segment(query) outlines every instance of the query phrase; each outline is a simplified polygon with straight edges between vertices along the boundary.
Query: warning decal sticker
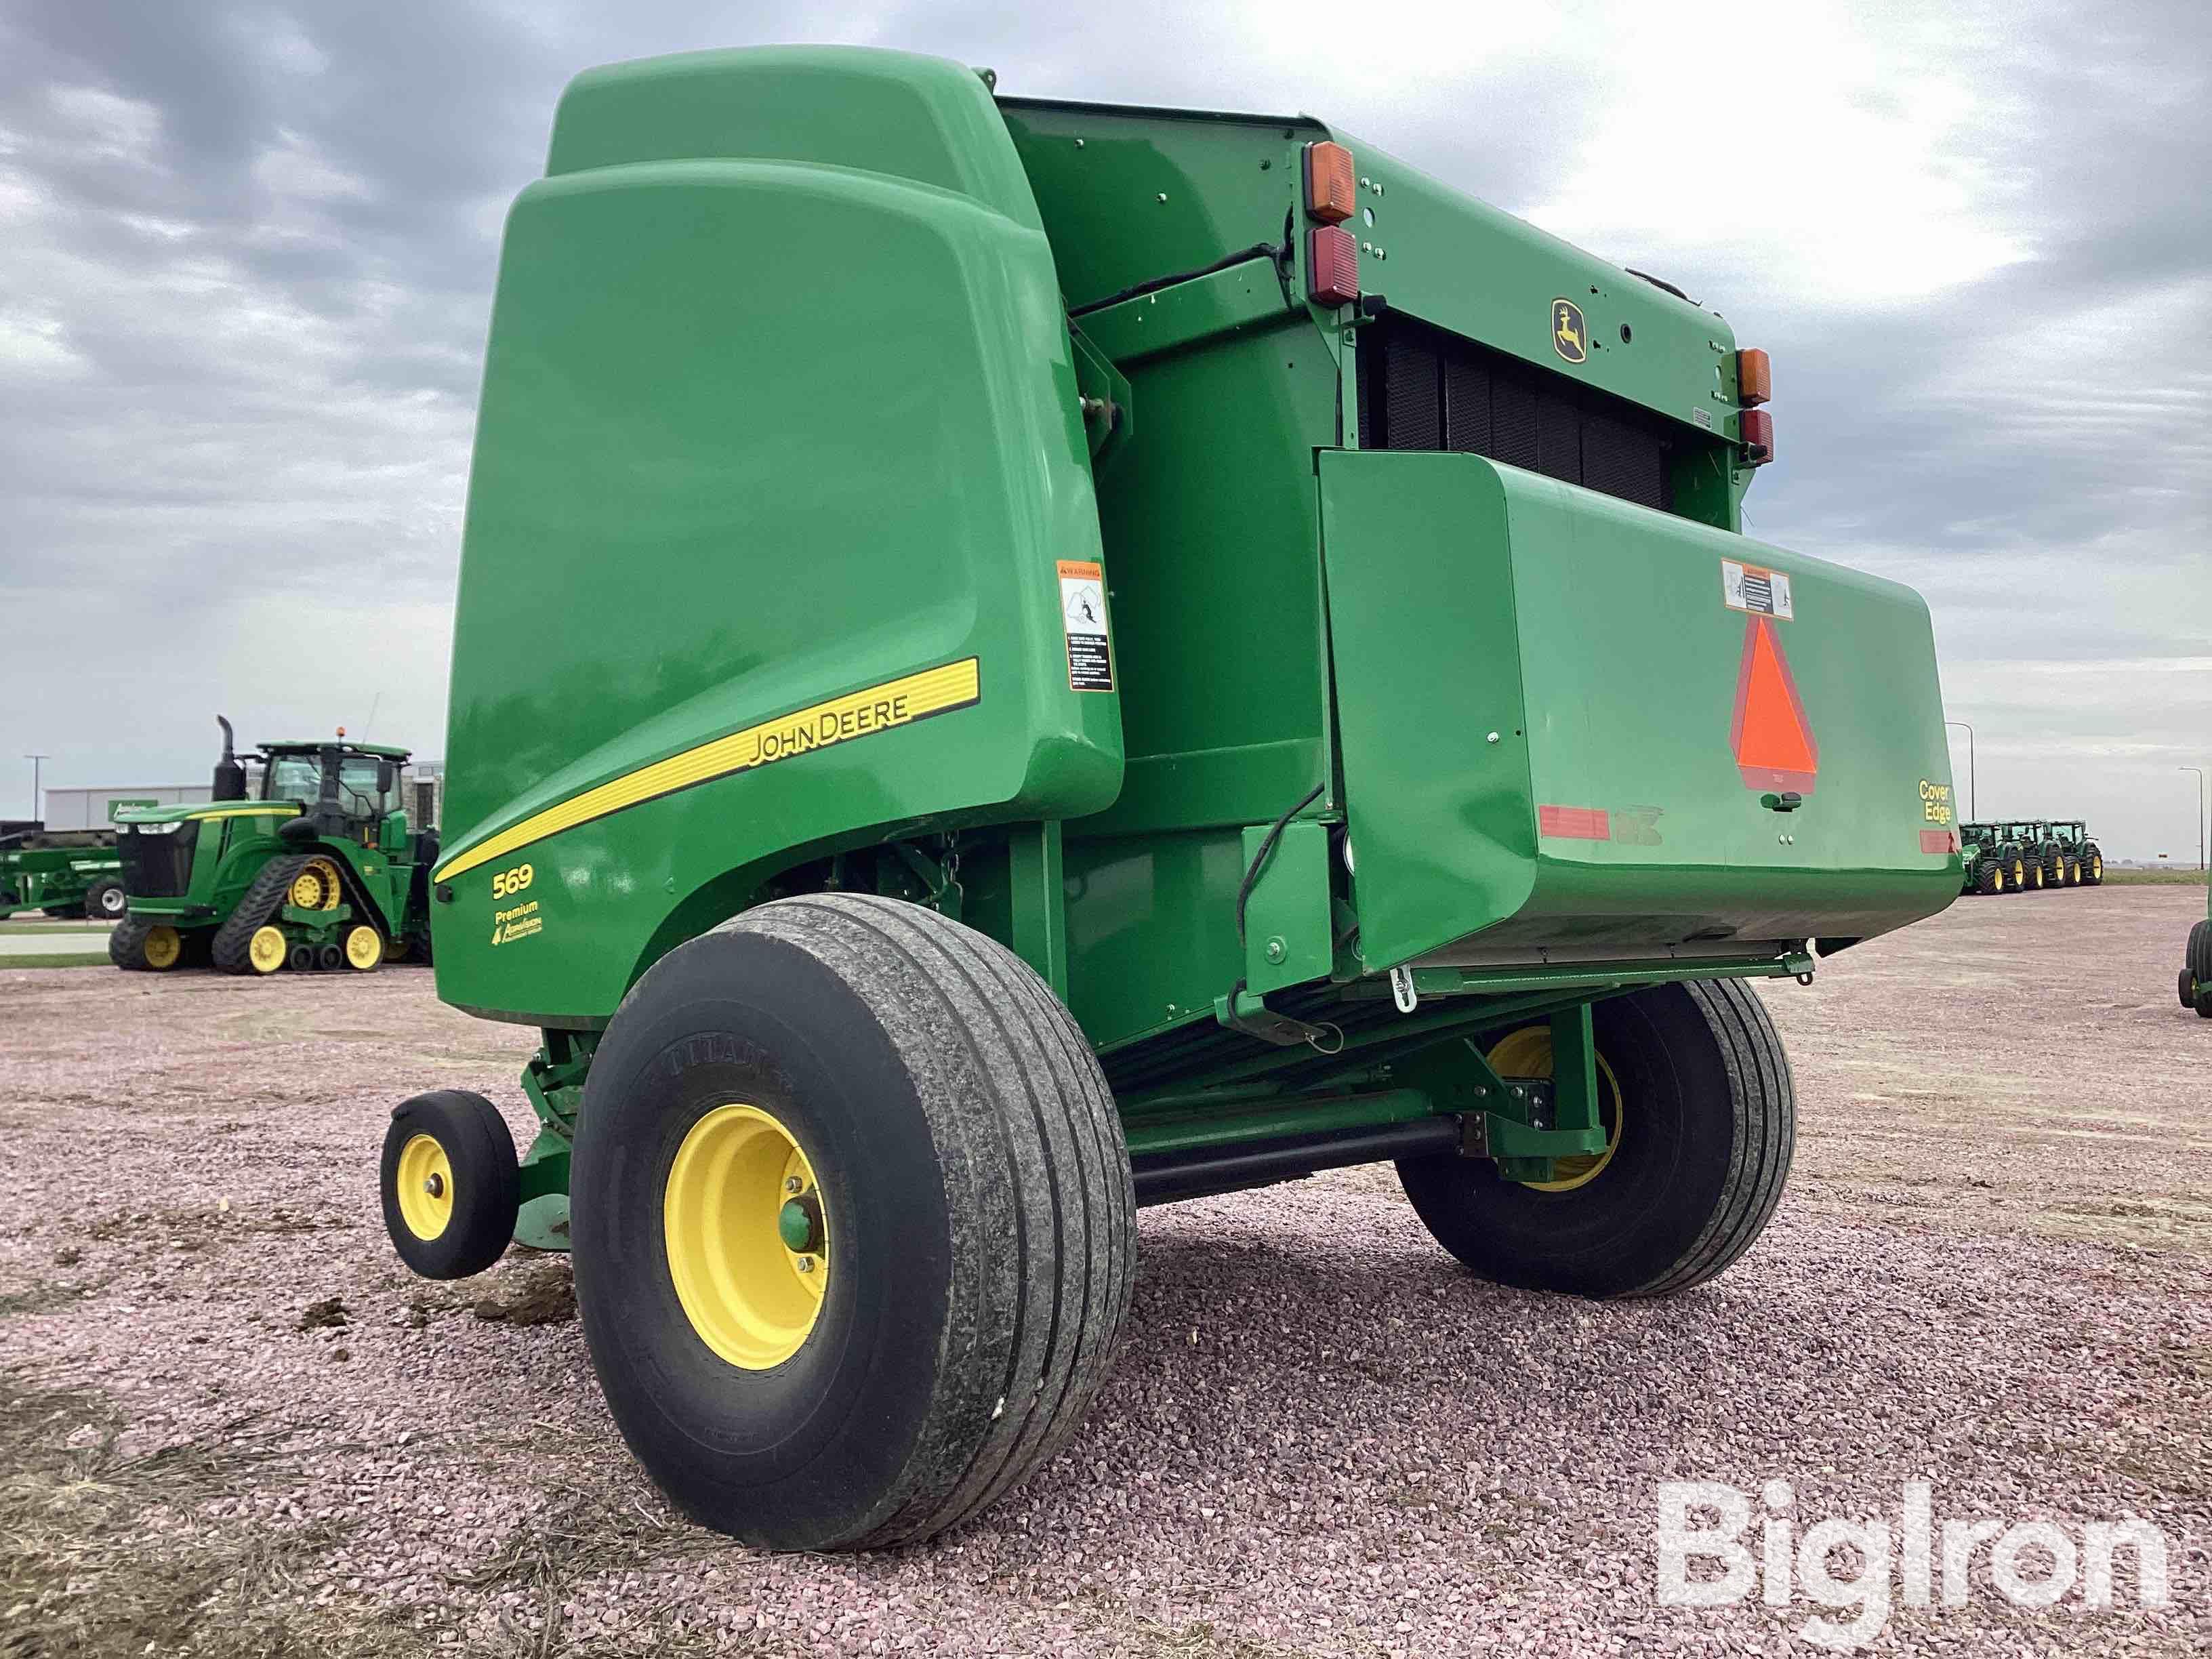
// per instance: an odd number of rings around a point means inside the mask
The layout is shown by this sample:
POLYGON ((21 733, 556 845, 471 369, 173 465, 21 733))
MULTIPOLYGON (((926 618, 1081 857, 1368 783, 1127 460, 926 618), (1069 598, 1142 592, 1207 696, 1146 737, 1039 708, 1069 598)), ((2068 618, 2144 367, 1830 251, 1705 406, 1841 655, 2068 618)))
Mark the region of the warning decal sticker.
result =
POLYGON ((1058 561, 1057 565, 1072 689, 1077 691, 1113 691, 1114 684, 1102 567, 1096 562, 1058 561))
POLYGON ((1795 619, 1790 580, 1787 574, 1753 565, 1723 559, 1722 564, 1723 598, 1728 607, 1751 614, 1771 616, 1784 620, 1795 619))

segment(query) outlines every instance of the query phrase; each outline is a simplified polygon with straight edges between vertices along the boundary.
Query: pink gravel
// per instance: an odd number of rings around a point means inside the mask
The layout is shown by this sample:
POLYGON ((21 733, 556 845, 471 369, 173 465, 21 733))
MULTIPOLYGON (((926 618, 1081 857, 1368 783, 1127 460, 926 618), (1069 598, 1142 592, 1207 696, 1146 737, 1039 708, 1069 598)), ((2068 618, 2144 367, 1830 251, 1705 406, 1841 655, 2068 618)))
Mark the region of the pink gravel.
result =
POLYGON ((340 1621, 392 1620, 392 1651, 659 1653, 682 1643, 762 1652, 1239 1656, 1784 1652, 1814 1607, 1677 1609, 1656 1603, 1652 1521, 1661 1480, 1791 1481, 1799 1517, 1896 1516, 1905 1480, 1930 1480, 1937 1515, 2078 1522, 2140 1514, 2172 1540, 2171 1607, 2090 1613, 2075 1596, 2044 1613, 2012 1608, 1986 1581, 1961 1608, 1897 1612, 1876 1652, 2212 1651, 2212 1027, 2175 1006, 2171 973, 2201 891, 2113 887, 1961 903, 1932 923, 1837 957, 1812 989, 1767 988, 1799 1070, 1802 1175, 1762 1243, 1716 1285, 1665 1303, 1593 1305, 1481 1285, 1434 1248, 1381 1170, 1146 1212, 1138 1298, 1116 1372, 1066 1455, 967 1529, 893 1557, 766 1557, 688 1526, 663 1504, 612 1432, 563 1297, 566 1263, 518 1253, 479 1280, 435 1287, 407 1276, 381 1236, 374 1157, 389 1103, 423 1086, 480 1088, 529 1130, 515 1079, 531 1037, 443 1010, 422 971, 267 981, 0 969, 0 1382, 95 1390, 130 1424, 123 1449, 258 1448, 216 1495, 149 1513, 148 1536, 167 1549, 250 1531, 293 1552, 270 1595, 340 1621))

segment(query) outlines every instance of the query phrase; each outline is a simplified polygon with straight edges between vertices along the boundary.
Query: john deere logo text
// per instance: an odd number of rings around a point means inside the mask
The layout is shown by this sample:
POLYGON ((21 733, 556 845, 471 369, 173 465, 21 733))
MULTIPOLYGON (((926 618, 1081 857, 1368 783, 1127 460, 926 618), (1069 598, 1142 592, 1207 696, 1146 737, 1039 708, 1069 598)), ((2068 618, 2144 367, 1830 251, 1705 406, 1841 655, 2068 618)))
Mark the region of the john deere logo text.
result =
POLYGON ((1570 362, 1580 364, 1587 359, 1588 335, 1583 315, 1575 303, 1563 297, 1553 301, 1552 313, 1553 344, 1560 356, 1570 362))

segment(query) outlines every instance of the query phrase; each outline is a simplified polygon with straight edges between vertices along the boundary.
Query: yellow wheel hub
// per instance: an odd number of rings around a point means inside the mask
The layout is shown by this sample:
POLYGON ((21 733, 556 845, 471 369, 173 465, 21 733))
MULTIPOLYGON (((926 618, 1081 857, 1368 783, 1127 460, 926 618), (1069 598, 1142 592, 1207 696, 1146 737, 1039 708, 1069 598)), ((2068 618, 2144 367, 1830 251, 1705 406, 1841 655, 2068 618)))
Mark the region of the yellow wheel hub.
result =
POLYGON ((377 929, 368 924, 354 927, 346 933, 344 943, 345 957, 349 966, 357 971, 368 971, 379 966, 384 958, 384 942, 377 929))
POLYGON ((401 1148, 395 1175, 397 1200, 403 1222, 416 1237, 427 1241, 439 1237, 450 1224, 454 1203, 453 1168, 443 1145, 428 1134, 416 1134, 401 1148))
MULTIPOLYGON (((1601 1152, 1559 1158, 1553 1161, 1553 1179, 1545 1182, 1528 1182, 1521 1183, 1539 1191, 1559 1192, 1576 1189, 1595 1179, 1610 1163, 1619 1146, 1624 1115, 1623 1101, 1617 1079, 1601 1054, 1597 1059, 1601 1121, 1608 1132, 1606 1146, 1601 1152)), ((1510 1033, 1491 1049, 1486 1057, 1493 1070, 1506 1078, 1549 1079, 1553 1075, 1554 1060, 1549 1025, 1534 1025, 1510 1033)))
POLYGON ((249 963, 255 972, 264 975, 276 973, 284 965, 288 953, 288 943, 282 928, 273 924, 266 924, 257 929, 249 940, 247 955, 249 963))
POLYGON ((149 930, 142 946, 143 958, 149 968, 165 969, 174 966, 181 956, 181 938, 175 928, 166 925, 157 925, 149 930))
POLYGON ((831 1267, 829 1223, 811 1164, 795 1137, 773 1114, 747 1103, 715 1107, 693 1125, 678 1150, 664 1193, 664 1239, 672 1280, 681 1305, 699 1338, 722 1359, 744 1370, 768 1370, 797 1354, 818 1319, 831 1267))
POLYGON ((299 909, 325 911, 337 908, 341 896, 340 880, 337 866, 327 859, 315 858, 295 875, 288 893, 289 902, 299 909))

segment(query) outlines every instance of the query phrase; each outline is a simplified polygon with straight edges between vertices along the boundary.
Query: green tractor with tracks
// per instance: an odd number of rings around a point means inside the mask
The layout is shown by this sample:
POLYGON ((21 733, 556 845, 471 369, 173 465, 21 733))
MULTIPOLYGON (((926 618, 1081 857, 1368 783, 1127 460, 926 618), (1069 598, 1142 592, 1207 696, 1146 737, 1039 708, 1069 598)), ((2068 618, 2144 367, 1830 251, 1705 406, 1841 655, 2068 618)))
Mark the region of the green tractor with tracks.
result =
POLYGON ((1598 260, 1314 119, 1000 98, 988 73, 887 51, 782 48, 689 54, 589 71, 563 95, 545 168, 507 218, 483 381, 457 602, 444 848, 428 903, 441 1000, 532 1033, 521 1082, 538 1127, 524 1157, 483 1096, 441 1087, 392 1109, 380 1169, 386 1230, 410 1267, 446 1279, 484 1270, 514 1242, 571 1251, 585 1339, 615 1421, 655 1480, 701 1522, 775 1548, 909 1543, 975 1514, 1066 1443, 1105 1373, 1131 1300, 1140 1205, 1232 1194, 1355 1164, 1395 1163, 1413 1218, 1480 1279, 1596 1298, 1671 1296, 1728 1269, 1771 1216, 1792 1157, 1796 1097, 1756 982, 1809 981, 1819 959, 1943 909, 1962 868, 1929 622, 1916 593, 1744 536, 1744 492, 1775 450, 1767 359, 1677 289, 1598 260))
POLYGON ((428 890, 439 843, 434 830, 413 829, 401 802, 400 775, 408 750, 338 741, 269 744, 258 750, 260 793, 248 799, 246 763, 235 754, 230 722, 218 717, 225 741, 208 804, 123 809, 115 815, 128 913, 109 938, 110 959, 127 971, 164 971, 187 965, 208 965, 228 974, 264 975, 282 971, 373 971, 385 963, 429 950, 428 890))

